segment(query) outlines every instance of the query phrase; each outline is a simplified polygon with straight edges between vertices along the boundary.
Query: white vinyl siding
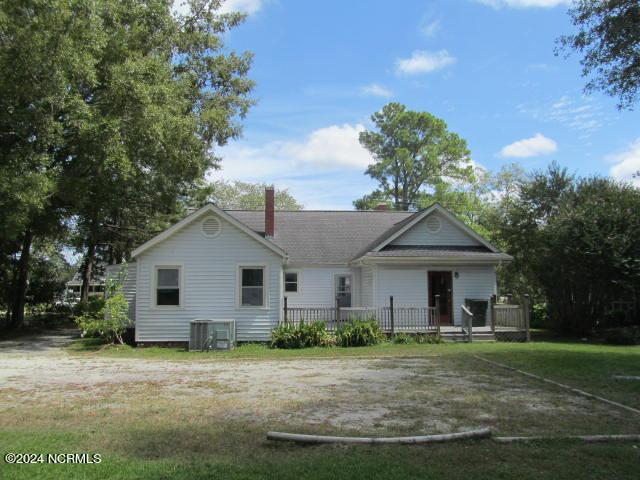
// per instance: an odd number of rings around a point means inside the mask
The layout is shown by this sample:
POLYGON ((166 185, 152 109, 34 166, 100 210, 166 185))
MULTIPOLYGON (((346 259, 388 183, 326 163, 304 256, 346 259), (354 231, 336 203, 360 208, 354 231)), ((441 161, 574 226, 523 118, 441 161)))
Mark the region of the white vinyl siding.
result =
POLYGON ((232 319, 236 321, 238 341, 267 341, 270 337, 271 329, 277 325, 281 309, 282 275, 282 258, 274 252, 220 217, 222 228, 214 238, 209 238, 202 234, 202 222, 197 220, 143 253, 137 258, 138 268, 138 283, 136 320, 136 342, 189 341, 189 322, 194 319, 232 319), (182 265, 182 304, 169 310, 155 306, 154 269, 156 265, 177 265, 182 265), (265 306, 239 306, 238 290, 240 266, 265 266, 265 306))
MULTIPOLYGON (((461 307, 464 303, 466 298, 473 299, 481 299, 488 300, 493 295, 497 293, 496 275, 494 266, 462 266, 460 267, 451 267, 446 269, 454 272, 458 272, 458 278, 453 277, 453 299, 454 321, 454 325, 461 325, 461 307)), ((437 270, 445 269, 438 266, 437 270)))
POLYGON ((478 246, 482 244, 444 217, 435 211, 423 219, 409 230, 393 241, 390 245, 399 245, 412 246, 421 245, 432 246, 436 245, 440 246, 444 245, 463 246, 478 246), (440 228, 438 232, 431 232, 427 227, 428 220, 433 216, 437 216, 440 221, 440 228))
POLYGON ((360 268, 334 267, 300 267, 295 271, 299 272, 299 292, 294 294, 284 293, 287 297, 288 306, 292 307, 323 306, 327 306, 331 307, 335 306, 335 293, 336 277, 339 275, 352 275, 352 306, 360 306, 360 268))
POLYGON ((394 296, 394 305, 401 307, 421 307, 427 305, 427 271, 425 267, 400 266, 395 267, 379 266, 376 272, 376 306, 381 307, 385 307, 389 305, 389 297, 394 296))
POLYGON ((374 306, 374 266, 366 265, 361 268, 361 306, 374 306))
POLYGON ((495 266, 422 266, 418 267, 408 266, 379 266, 375 270, 375 307, 388 307, 390 295, 394 295, 394 306, 403 307, 428 306, 428 271, 452 271, 453 293, 452 305, 455 325, 461 325, 461 307, 467 298, 488 300, 493 294, 497 293, 495 266), (455 272, 458 272, 458 278, 455 278, 455 272))

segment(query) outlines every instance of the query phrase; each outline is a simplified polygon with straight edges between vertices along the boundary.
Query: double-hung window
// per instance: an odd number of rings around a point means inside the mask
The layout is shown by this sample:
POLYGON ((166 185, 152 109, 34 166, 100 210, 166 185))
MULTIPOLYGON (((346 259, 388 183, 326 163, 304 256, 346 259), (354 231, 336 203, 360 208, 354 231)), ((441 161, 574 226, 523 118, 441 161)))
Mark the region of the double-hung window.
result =
POLYGON ((284 277, 284 289, 285 293, 295 293, 299 292, 299 276, 298 272, 285 272, 284 277))
POLYGON ((164 266, 160 267, 156 267, 156 306, 180 306, 181 302, 181 294, 180 290, 181 280, 181 268, 178 266, 164 266))
POLYGON ((265 271, 264 267, 240 267, 240 306, 265 306, 265 271))
POLYGON ((337 304, 340 307, 352 307, 352 275, 338 275, 336 277, 335 292, 337 304))

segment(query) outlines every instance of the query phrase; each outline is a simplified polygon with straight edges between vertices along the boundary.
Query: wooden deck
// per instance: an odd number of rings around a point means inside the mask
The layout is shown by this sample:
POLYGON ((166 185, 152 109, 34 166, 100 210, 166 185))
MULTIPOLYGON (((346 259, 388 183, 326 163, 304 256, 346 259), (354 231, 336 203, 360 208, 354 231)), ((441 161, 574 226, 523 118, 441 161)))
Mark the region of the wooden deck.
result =
POLYGON ((375 319, 384 333, 391 335, 399 333, 418 334, 438 334, 446 340, 457 341, 529 341, 529 331, 530 307, 526 296, 520 304, 506 303, 497 303, 495 297, 490 300, 486 318, 487 326, 473 326, 474 314, 462 304, 462 325, 442 325, 439 313, 439 298, 436 298, 436 306, 412 307, 405 307, 394 305, 392 296, 388 307, 375 308, 367 307, 352 307, 346 308, 322 306, 296 307, 288 307, 285 296, 282 323, 296 326, 301 323, 324 322, 328 331, 335 331, 341 326, 355 319, 375 319))

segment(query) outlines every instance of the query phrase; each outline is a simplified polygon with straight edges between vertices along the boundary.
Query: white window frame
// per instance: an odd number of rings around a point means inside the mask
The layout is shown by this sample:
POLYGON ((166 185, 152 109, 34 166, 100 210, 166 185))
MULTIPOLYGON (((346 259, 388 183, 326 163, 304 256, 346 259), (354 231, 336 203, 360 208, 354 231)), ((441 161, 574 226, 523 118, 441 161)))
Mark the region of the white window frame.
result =
POLYGON ((169 264, 153 264, 153 282, 151 292, 153 299, 152 304, 155 309, 169 309, 171 310, 182 309, 184 305, 184 268, 182 264, 178 263, 173 263, 169 264), (179 305, 158 305, 157 302, 158 278, 158 269, 178 269, 179 280, 178 284, 179 292, 179 305))
POLYGON ((353 273, 339 273, 334 276, 333 302, 335 304, 338 295, 338 291, 339 277, 350 277, 350 287, 351 303, 350 307, 344 307, 347 308, 352 308, 354 305, 354 277, 353 273))
POLYGON ((269 269, 267 264, 242 264, 237 266, 236 283, 236 304, 239 309, 256 309, 263 310, 269 308, 269 269), (263 269, 263 300, 262 305, 242 305, 242 271, 245 269, 263 269))
POLYGON ((302 272, 299 270, 285 270, 283 273, 283 284, 282 282, 283 294, 285 296, 298 295, 302 293, 302 272), (297 274, 297 279, 296 283, 297 285, 297 290, 294 292, 290 292, 286 291, 286 274, 297 274))

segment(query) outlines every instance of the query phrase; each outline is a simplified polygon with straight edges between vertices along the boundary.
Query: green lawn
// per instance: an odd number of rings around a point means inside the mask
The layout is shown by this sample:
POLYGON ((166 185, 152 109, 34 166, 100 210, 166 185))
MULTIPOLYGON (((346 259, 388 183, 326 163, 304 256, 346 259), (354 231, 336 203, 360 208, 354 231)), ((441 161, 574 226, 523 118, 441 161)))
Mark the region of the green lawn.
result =
MULTIPOLYGON (((222 417, 216 400, 203 398, 179 405, 175 399, 161 395, 166 386, 151 383, 147 386, 98 394, 93 398, 74 395, 74 389, 66 390, 44 403, 37 395, 22 398, 8 389, 0 389, 0 452, 85 452, 102 454, 103 462, 98 465, 6 465, 0 461, 0 478, 139 478, 143 479, 198 478, 252 479, 256 478, 313 479, 346 478, 389 479, 422 478, 487 479, 503 478, 536 479, 588 479, 637 478, 640 461, 640 446, 628 443, 590 445, 560 440, 513 445, 496 444, 488 440, 429 446, 303 446, 270 443, 265 440, 266 429, 301 429, 287 421, 271 424, 222 417)), ((613 375, 640 376, 640 347, 617 347, 565 342, 415 345, 382 345, 374 347, 346 349, 272 350, 260 345, 247 345, 227 353, 188 353, 178 349, 117 347, 96 352, 96 346, 82 340, 68 348, 69 359, 100 359, 126 362, 130 359, 195 363, 208 368, 222 361, 228 367, 258 360, 271 370, 280 361, 332 357, 374 357, 391 362, 401 357, 424 357, 451 366, 452 375, 478 374, 482 377, 506 375, 506 383, 559 395, 558 389, 476 361, 474 354, 555 379, 640 409, 640 381, 613 379, 613 375)), ((640 418, 616 412, 606 421, 600 414, 578 420, 590 433, 614 433, 620 430, 640 432, 640 418)), ((505 411, 505 417, 497 422, 500 433, 514 433, 525 426, 505 411)), ((470 402, 500 401, 501 391, 484 384, 482 397, 465 399, 470 402)), ((406 388, 427 389, 431 386, 414 383, 406 388)), ((461 417, 469 404, 460 404, 461 417)), ((556 423, 573 421, 570 415, 556 423)), ((442 398, 446 404, 460 399, 442 398)), ((224 403, 224 408, 233 408, 233 404, 224 403)), ((606 412, 601 404, 593 407, 606 412)), ((330 433, 325 426, 319 432, 330 433)))

